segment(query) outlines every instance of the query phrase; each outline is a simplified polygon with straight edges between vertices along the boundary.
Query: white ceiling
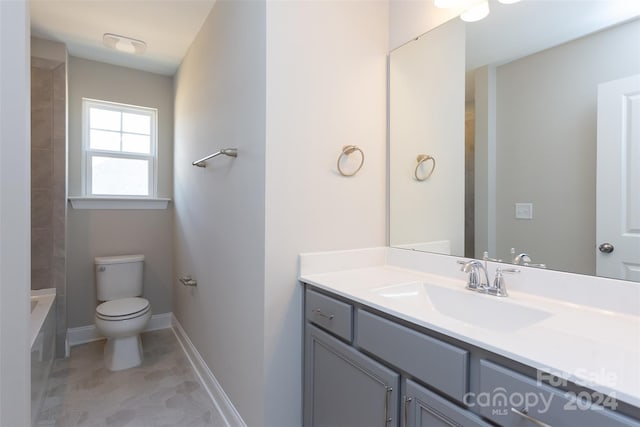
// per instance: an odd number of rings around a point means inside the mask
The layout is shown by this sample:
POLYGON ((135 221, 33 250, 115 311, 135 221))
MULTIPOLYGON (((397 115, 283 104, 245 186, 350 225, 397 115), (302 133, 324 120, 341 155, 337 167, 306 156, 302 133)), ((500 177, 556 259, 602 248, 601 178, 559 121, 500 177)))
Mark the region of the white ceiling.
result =
MULTIPOLYGON (((640 14, 640 0, 524 0, 514 4, 501 4, 496 1, 490 1, 491 11, 488 17, 480 21, 466 24, 466 98, 470 101, 474 96, 474 73, 476 68, 487 64, 500 65, 585 36, 612 26, 637 18, 640 14)), ((639 48, 637 54, 640 55, 640 37, 638 43, 639 48)))
MULTIPOLYGON (((167 75, 173 75, 209 13, 215 0, 30 0, 32 35, 65 43, 71 55, 167 75), (102 44, 103 33, 113 33, 145 41, 148 49, 143 55, 133 55, 109 49, 102 44)), ((467 58, 468 70, 484 64, 505 62, 577 38, 640 14, 640 0, 524 0, 517 4, 505 5, 491 0, 491 15, 481 21, 467 25, 467 58)))
POLYGON ((32 36, 66 43, 70 55, 166 75, 174 74, 209 13, 215 0, 31 0, 30 4, 32 36), (141 55, 133 55, 107 48, 102 43, 103 33, 114 33, 147 42, 147 51, 141 55))
POLYGON ((491 11, 488 17, 480 21, 466 24, 467 53, 466 58, 468 71, 487 64, 501 64, 547 49, 640 16, 640 0, 523 0, 514 4, 501 4, 496 1, 490 1, 491 11))

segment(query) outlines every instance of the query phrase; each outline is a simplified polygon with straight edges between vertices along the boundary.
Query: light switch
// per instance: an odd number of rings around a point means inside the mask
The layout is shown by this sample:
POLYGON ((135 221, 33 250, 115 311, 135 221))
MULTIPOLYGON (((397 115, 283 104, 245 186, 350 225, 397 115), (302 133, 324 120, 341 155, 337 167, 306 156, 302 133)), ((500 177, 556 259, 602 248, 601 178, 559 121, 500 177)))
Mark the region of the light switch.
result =
POLYGON ((515 203, 515 218, 518 219, 529 219, 529 220, 533 218, 533 207, 532 203, 515 203))

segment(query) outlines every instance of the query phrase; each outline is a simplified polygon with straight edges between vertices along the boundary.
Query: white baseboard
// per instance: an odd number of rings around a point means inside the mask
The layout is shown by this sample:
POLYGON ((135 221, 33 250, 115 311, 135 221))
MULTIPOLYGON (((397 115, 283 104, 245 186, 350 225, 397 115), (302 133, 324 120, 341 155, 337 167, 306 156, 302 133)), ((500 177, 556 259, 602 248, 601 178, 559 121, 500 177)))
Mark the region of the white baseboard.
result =
POLYGON ((173 331, 181 345, 202 384, 225 421, 227 427, 246 427, 245 423, 213 374, 197 350, 180 324, 176 317, 172 315, 172 319, 173 331))
MULTIPOLYGON (((103 339, 104 337, 101 336, 94 325, 85 326, 67 329, 67 339, 69 347, 71 347, 82 344, 103 339)), ((152 316, 144 332, 171 328, 172 313, 160 313, 152 316)))

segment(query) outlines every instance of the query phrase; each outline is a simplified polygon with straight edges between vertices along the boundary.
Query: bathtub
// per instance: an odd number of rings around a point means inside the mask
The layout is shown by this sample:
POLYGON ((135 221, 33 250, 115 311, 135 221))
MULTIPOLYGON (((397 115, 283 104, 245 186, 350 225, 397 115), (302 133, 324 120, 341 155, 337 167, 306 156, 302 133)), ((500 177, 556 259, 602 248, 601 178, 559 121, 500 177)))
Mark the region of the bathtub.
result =
POLYGON ((45 289, 41 290, 31 291, 31 320, 30 318, 31 344, 31 413, 32 425, 35 423, 43 402, 48 380, 55 354, 55 300, 56 294, 55 289, 45 289))

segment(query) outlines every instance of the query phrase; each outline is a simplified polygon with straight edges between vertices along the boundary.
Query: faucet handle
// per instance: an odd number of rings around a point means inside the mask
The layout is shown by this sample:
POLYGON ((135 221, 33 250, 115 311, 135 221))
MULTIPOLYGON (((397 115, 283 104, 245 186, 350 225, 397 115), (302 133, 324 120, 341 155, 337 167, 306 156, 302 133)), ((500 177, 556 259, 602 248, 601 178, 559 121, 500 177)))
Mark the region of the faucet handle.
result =
POLYGON ((507 269, 502 269, 499 265, 496 269, 496 273, 494 281, 493 286, 488 289, 487 292, 492 295, 500 297, 504 297, 508 296, 506 285, 504 278, 503 273, 519 273, 520 270, 511 268, 507 269))

